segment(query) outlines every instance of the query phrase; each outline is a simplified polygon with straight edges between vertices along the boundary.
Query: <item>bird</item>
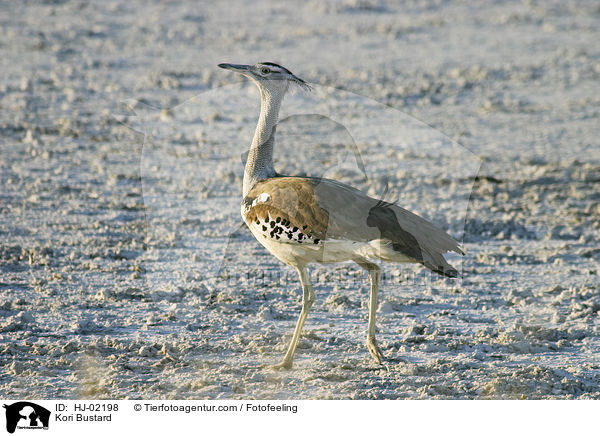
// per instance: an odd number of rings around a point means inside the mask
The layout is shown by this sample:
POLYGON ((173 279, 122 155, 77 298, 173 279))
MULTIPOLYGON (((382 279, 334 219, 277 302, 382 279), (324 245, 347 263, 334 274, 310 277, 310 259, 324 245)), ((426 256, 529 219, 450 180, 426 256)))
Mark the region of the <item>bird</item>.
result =
POLYGON ((311 264, 327 264, 352 261, 367 271, 370 285, 366 342, 368 351, 376 364, 383 365, 384 357, 376 339, 376 315, 381 269, 377 262, 418 263, 445 277, 459 277, 458 271, 447 262, 443 254, 449 252, 465 255, 461 244, 444 231, 425 219, 393 203, 371 197, 360 190, 338 181, 320 177, 283 175, 275 171, 273 159, 275 136, 281 104, 290 86, 297 86, 309 92, 311 85, 284 67, 274 62, 261 62, 253 65, 221 63, 218 67, 243 75, 257 85, 261 96, 260 113, 245 165, 243 178, 241 212, 243 220, 255 238, 273 255, 284 263, 296 269, 302 289, 302 307, 287 351, 282 361, 272 368, 279 369, 291 369, 299 339, 309 312, 315 300, 315 294, 307 267, 311 264))

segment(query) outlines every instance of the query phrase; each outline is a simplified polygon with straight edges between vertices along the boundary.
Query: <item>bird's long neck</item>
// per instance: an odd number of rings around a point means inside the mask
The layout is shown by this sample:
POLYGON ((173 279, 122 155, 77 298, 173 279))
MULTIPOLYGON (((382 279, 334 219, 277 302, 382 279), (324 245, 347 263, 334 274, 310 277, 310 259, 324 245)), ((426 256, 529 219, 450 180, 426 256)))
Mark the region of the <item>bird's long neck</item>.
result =
POLYGON ((273 177, 277 175, 273 165, 273 152, 275 132, 281 103, 283 95, 275 95, 267 90, 260 88, 261 96, 261 109, 253 140, 250 148, 245 168, 243 183, 243 197, 245 197, 258 181, 273 177))

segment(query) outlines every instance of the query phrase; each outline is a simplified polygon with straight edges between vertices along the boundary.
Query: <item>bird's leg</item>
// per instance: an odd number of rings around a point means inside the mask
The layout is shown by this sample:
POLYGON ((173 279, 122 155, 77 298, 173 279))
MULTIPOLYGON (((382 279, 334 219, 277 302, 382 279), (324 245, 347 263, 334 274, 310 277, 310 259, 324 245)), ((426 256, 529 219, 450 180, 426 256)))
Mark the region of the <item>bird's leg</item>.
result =
POLYGON ((309 311, 314 302, 315 296, 310 278, 306 269, 303 265, 302 267, 297 267, 303 291, 302 309, 297 322, 292 339, 289 346, 286 354, 282 362, 274 366, 275 369, 279 369, 283 368, 287 369, 291 369, 292 367, 294 355, 303 326, 309 311))
POLYGON ((377 364, 382 364, 383 355, 379 347, 375 337, 377 301, 380 278, 381 271, 379 266, 362 258, 360 259, 355 259, 355 262, 368 271, 371 286, 369 302, 369 313, 367 335, 367 346, 371 355, 377 364))

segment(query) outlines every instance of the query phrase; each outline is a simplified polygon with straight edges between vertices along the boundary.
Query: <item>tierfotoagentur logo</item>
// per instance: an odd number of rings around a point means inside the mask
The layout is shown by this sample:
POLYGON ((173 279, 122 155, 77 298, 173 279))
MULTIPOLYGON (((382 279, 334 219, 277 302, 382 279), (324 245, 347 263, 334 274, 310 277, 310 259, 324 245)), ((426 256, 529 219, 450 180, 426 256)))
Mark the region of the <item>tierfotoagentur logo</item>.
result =
POLYGON ((21 402, 17 402, 10 405, 4 405, 6 417, 6 429, 10 434, 14 433, 16 429, 25 429, 29 430, 40 429, 48 429, 51 412, 45 408, 32 402, 23 401, 21 402))

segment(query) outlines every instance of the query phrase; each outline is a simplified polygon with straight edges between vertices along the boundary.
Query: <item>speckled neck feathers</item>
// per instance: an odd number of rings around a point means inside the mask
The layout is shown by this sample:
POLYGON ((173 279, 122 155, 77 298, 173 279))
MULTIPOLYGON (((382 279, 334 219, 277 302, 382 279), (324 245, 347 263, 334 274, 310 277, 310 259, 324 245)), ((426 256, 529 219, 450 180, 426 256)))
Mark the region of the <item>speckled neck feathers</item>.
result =
POLYGON ((277 175, 273 165, 273 151, 275 134, 281 102, 286 89, 276 94, 264 88, 259 86, 261 94, 261 109, 255 133, 249 153, 245 168, 243 183, 243 198, 255 186, 257 182, 273 177, 277 175))

